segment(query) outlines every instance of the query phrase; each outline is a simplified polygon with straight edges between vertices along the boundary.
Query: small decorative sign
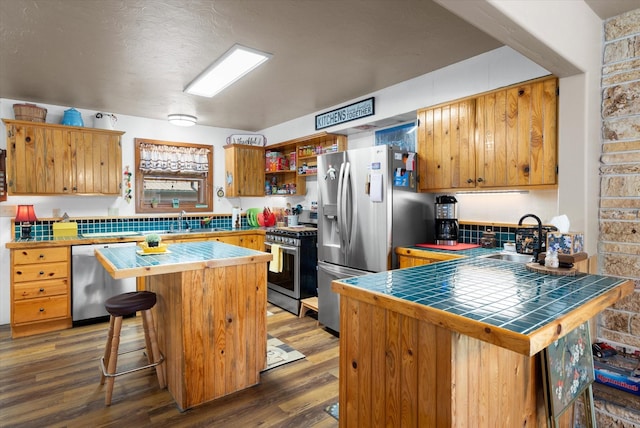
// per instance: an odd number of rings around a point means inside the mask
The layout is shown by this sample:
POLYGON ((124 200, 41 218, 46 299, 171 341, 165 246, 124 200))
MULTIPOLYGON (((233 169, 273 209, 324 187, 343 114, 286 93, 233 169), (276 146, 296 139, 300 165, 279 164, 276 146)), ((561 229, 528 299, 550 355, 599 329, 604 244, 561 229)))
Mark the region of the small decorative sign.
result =
POLYGON ((374 97, 372 97, 367 99, 315 116, 315 129, 318 130, 339 124, 374 115, 375 113, 374 97))
POLYGON ((256 146, 266 146, 266 139, 264 135, 258 134, 235 134, 231 135, 227 138, 227 144, 238 144, 256 146))

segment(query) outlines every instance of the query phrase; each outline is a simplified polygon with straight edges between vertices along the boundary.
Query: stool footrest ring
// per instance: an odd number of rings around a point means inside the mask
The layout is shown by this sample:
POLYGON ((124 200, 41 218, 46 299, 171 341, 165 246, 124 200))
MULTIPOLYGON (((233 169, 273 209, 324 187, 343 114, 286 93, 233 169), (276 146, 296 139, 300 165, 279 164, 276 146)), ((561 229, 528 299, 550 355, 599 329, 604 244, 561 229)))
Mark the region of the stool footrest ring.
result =
MULTIPOLYGON (((104 357, 101 357, 100 362, 102 372, 105 377, 115 377, 136 372, 142 370, 155 367, 164 362, 165 359, 163 354, 161 352, 159 361, 125 371, 113 373, 114 374, 107 373, 104 363, 104 357)), ((124 352, 117 355, 123 355, 128 353, 138 351, 136 350, 132 351, 124 352)))

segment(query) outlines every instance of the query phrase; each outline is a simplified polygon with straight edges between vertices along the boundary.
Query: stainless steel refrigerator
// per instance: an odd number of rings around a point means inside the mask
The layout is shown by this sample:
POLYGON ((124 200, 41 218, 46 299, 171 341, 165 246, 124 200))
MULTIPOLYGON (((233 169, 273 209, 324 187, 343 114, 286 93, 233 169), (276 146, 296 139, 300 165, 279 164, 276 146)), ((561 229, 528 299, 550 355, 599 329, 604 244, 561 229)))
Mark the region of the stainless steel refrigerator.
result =
POLYGON ((434 195, 417 193, 417 157, 412 153, 400 151, 384 145, 322 155, 318 157, 318 316, 321 323, 333 330, 339 331, 339 295, 331 291, 331 282, 334 280, 397 268, 397 258, 394 251, 395 247, 432 242, 434 234, 434 195))

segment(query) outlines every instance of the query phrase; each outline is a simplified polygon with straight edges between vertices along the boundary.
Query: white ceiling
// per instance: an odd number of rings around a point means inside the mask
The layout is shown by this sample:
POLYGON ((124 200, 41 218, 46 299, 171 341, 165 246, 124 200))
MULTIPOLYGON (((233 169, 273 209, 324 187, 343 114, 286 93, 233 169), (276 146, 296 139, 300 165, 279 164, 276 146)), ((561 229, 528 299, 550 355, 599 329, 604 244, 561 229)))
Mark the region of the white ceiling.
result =
MULTIPOLYGON (((200 124, 255 131, 337 105, 498 47, 502 44, 429 0, 81 0, 0 0, 0 97, 166 120, 171 112, 196 115, 200 124), (274 54, 272 59, 214 98, 206 98, 185 94, 182 89, 196 76, 235 42, 274 54)), ((585 0, 602 19, 640 7, 640 0, 585 0)))

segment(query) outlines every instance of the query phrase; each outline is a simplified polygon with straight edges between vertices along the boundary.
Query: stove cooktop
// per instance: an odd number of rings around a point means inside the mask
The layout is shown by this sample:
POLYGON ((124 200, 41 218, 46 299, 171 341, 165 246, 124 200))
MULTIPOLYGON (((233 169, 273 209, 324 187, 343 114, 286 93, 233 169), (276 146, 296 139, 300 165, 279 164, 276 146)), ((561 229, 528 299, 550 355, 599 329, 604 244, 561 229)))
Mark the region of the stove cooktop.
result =
POLYGON ((317 228, 313 227, 305 226, 291 226, 289 227, 283 227, 267 228, 266 231, 267 235, 271 235, 290 236, 294 237, 313 236, 317 236, 317 228))

